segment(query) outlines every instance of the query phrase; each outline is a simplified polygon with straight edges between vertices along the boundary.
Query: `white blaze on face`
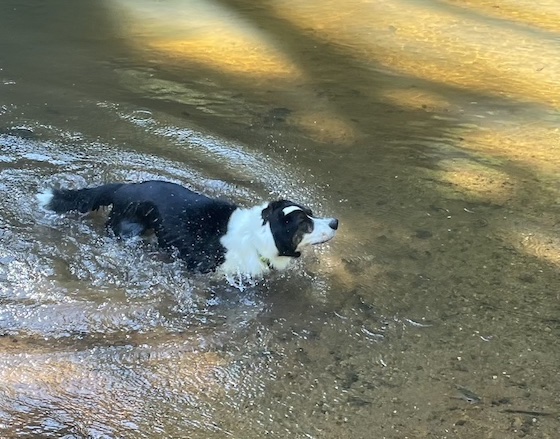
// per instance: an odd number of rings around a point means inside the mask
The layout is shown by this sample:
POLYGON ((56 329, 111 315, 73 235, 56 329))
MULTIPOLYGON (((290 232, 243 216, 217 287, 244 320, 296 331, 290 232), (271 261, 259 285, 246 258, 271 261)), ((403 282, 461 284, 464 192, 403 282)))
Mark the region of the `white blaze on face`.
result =
POLYGON ((284 208, 282 211, 285 216, 286 216, 291 213, 298 210, 302 211, 302 209, 300 207, 296 206, 291 206, 284 208))

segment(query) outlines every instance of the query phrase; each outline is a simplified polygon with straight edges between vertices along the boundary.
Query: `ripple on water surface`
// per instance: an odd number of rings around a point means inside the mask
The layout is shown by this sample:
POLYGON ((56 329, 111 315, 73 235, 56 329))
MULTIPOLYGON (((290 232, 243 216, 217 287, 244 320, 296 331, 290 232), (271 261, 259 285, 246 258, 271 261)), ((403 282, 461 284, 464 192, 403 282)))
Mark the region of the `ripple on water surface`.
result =
MULTIPOLYGON (((139 131, 162 144, 162 157, 89 140, 83 134, 66 132, 51 126, 31 124, 0 134, 3 156, 0 166, 2 182, 0 250, 0 341, 4 354, 0 362, 0 422, 15 434, 64 434, 82 437, 112 437, 123 434, 132 437, 151 437, 158 434, 158 425, 165 425, 166 434, 197 430, 220 438, 229 429, 220 425, 219 407, 239 408, 240 401, 249 401, 263 391, 263 379, 273 379, 275 365, 283 354, 264 347, 271 337, 258 318, 268 306, 261 281, 245 285, 242 293, 221 279, 204 276, 187 276, 182 263, 158 252, 153 243, 136 240, 118 241, 107 235, 104 227, 105 211, 84 216, 54 214, 37 209, 35 193, 50 186, 75 188, 112 181, 137 181, 161 177, 216 196, 224 195, 242 204, 250 204, 271 196, 279 196, 278 189, 310 205, 317 204, 317 196, 296 186, 294 177, 272 158, 246 152, 241 145, 231 145, 190 130, 159 124, 148 113, 120 112, 117 117, 126 130, 139 131), (193 159, 193 167, 165 156, 165 150, 186 151, 193 159), (227 162, 226 170, 238 184, 227 183, 213 172, 227 162)), ((310 278, 303 274, 302 280, 289 280, 292 289, 308 290, 310 278)), ((284 281, 282 276, 265 282, 272 293, 284 281)))

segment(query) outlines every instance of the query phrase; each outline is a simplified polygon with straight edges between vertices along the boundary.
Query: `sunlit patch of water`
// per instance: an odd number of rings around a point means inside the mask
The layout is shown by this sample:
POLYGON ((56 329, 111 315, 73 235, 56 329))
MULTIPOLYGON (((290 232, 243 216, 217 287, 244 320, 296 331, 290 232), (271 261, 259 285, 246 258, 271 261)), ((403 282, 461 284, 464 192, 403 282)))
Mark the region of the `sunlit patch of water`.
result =
POLYGON ((157 7, 150 1, 137 2, 133 6, 127 2, 116 2, 111 6, 117 9, 121 15, 128 17, 123 30, 128 36, 133 38, 146 49, 156 52, 164 52, 176 57, 184 57, 189 59, 191 63, 212 66, 230 74, 238 75, 249 74, 254 78, 260 77, 281 79, 299 72, 297 65, 287 56, 276 48, 273 39, 269 38, 266 32, 254 25, 240 13, 217 2, 202 2, 197 0, 186 3, 171 1, 157 7), (194 13, 197 17, 196 24, 191 20, 194 13), (163 23, 168 31, 161 32, 163 23), (229 43, 223 45, 224 40, 229 43))
MULTIPOLYGON (((35 354, 23 356, 17 354, 5 356, 0 364, 3 386, 12 389, 11 396, 19 401, 10 418, 5 418, 6 422, 11 420, 10 428, 20 432, 33 427, 38 431, 49 430, 49 426, 59 433, 67 429, 73 429, 76 434, 98 437, 95 432, 113 435, 118 431, 127 434, 148 428, 147 421, 164 415, 178 422, 178 428, 209 430, 220 430, 207 421, 211 413, 208 402, 222 392, 217 372, 226 364, 225 359, 215 354, 198 353, 186 345, 182 348, 177 343, 170 345, 132 347, 128 346, 96 348, 72 353, 35 354), (158 412, 161 406, 172 402, 172 406, 185 409, 197 407, 198 413, 182 419, 179 412, 158 412), (25 418, 32 420, 26 426, 25 418), (128 396, 123 399, 123 392, 128 396)), ((2 395, 0 404, 5 407, 10 404, 2 395)))
POLYGON ((557 267, 560 267, 560 239, 557 232, 548 233, 542 225, 535 222, 532 224, 520 224, 515 226, 512 232, 514 247, 523 252, 535 256, 537 259, 545 261, 557 267))

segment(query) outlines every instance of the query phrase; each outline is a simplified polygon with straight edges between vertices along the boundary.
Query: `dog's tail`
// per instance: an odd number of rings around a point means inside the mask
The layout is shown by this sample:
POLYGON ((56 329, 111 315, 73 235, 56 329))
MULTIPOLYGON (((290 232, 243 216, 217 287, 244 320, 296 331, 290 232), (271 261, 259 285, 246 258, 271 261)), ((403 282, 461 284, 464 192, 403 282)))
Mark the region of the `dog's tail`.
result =
POLYGON ((39 203, 43 208, 59 213, 74 211, 85 213, 96 210, 103 206, 107 206, 113 204, 113 194, 123 185, 118 183, 108 184, 96 187, 76 190, 60 189, 50 189, 41 193, 36 196, 39 203))

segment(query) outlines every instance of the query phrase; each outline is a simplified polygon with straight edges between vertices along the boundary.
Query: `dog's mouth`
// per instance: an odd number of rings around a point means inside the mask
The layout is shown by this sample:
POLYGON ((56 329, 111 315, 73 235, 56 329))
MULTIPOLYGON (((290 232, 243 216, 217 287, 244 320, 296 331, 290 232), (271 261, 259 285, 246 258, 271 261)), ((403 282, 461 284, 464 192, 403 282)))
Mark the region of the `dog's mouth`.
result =
POLYGON ((336 234, 336 230, 330 229, 323 229, 322 231, 316 230, 310 234, 304 237, 300 244, 300 247, 309 246, 313 246, 323 244, 333 239, 336 234))
POLYGON ((310 243, 310 245, 319 245, 327 242, 334 238, 335 234, 333 232, 332 236, 328 236, 316 241, 310 243))

